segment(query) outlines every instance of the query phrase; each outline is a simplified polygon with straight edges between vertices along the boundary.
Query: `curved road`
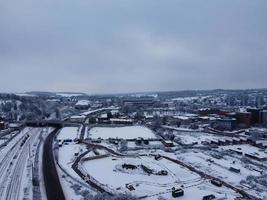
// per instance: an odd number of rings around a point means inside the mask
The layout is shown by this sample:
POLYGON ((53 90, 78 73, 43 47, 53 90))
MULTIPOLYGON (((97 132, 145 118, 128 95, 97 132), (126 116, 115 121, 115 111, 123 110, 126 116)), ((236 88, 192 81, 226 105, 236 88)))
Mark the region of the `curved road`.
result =
POLYGON ((53 141, 55 136, 61 128, 57 128, 52 132, 50 133, 46 139, 44 144, 43 157, 43 173, 46 191, 48 200, 65 200, 65 198, 60 182, 57 172, 56 165, 54 160, 53 147, 53 141))

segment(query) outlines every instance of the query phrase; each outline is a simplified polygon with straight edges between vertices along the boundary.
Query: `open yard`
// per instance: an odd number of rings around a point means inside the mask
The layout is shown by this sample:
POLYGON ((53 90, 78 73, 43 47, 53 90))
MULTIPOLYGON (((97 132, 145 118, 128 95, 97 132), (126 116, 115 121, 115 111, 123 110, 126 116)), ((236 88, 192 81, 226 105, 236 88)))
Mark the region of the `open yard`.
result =
POLYGON ((234 199, 236 194, 232 191, 229 191, 226 187, 218 188, 210 184, 208 180, 204 180, 197 174, 183 167, 163 158, 155 160, 153 156, 127 157, 117 157, 111 156, 103 158, 82 162, 82 167, 88 174, 92 176, 101 184, 118 193, 127 193, 139 197, 145 197, 148 199, 154 199, 160 196, 162 196, 168 199, 172 199, 171 190, 173 186, 177 188, 184 187, 185 196, 178 198, 185 200, 202 198, 202 196, 213 194, 217 197, 225 197, 226 192, 228 199, 234 199), (159 175, 158 173, 163 171, 168 172, 164 175, 159 175), (150 170, 151 174, 146 171, 150 170))
POLYGON ((100 137, 100 138, 104 139, 113 138, 132 139, 140 137, 145 138, 155 138, 155 136, 153 132, 149 129, 145 127, 141 126, 126 126, 124 127, 96 127, 91 129, 89 135, 89 137, 95 139, 100 137))
POLYGON ((64 140, 69 139, 73 140, 78 138, 79 136, 79 134, 78 127, 65 127, 64 129, 63 127, 57 137, 58 140, 64 140))

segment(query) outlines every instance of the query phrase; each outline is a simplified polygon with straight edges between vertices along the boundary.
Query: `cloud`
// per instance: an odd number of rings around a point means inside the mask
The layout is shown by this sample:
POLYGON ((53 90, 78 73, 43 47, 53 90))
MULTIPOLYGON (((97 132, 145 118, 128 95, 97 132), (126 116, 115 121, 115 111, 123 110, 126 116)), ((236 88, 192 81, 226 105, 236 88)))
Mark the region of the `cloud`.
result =
POLYGON ((228 88, 247 88, 266 87, 267 61, 267 15, 265 11, 267 4, 265 0, 253 1, 246 0, 206 1, 156 1, 103 0, 99 1, 93 0, 88 1, 52 0, 37 1, 29 0, 22 1, 11 0, 0 3, 0 70, 2 75, 0 81, 3 92, 16 92, 34 90, 65 91, 80 91, 90 93, 101 93, 164 90, 197 89, 228 88))

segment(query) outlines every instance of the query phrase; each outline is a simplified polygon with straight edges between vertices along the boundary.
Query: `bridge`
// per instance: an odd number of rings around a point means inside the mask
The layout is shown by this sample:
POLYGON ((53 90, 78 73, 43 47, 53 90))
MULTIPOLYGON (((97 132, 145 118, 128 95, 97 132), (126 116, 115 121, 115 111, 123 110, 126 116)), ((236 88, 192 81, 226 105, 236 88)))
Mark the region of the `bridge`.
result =
POLYGON ((73 126, 80 126, 82 123, 62 121, 63 120, 41 120, 37 121, 31 120, 33 121, 27 121, 24 123, 26 126, 35 127, 48 127, 46 126, 60 128, 64 127, 73 126))

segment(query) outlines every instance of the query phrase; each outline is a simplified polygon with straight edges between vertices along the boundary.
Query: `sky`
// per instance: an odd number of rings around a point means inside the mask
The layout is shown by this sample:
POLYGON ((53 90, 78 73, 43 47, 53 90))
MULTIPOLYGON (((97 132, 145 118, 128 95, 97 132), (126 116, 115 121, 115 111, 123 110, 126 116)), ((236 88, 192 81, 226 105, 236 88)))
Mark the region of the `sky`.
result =
POLYGON ((212 89, 228 89, 267 88, 267 0, 261 0, 96 0, 2 0, 0 4, 0 92, 50 91, 71 92, 84 92, 90 94, 154 91, 212 89))

